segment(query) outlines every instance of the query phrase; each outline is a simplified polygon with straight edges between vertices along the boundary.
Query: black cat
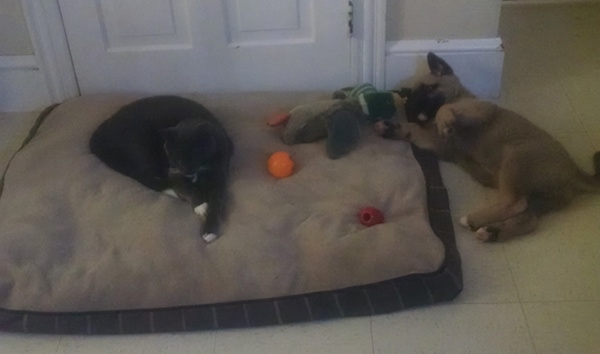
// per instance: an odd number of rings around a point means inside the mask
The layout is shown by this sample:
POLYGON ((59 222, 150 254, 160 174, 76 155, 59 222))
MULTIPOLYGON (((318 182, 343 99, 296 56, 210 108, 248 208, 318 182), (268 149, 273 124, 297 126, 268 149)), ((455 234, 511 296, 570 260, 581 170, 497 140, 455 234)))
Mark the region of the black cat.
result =
POLYGON ((99 126, 94 133, 90 141, 90 151, 111 168, 138 181, 149 188, 158 191, 174 190, 176 196, 188 201, 194 208, 195 213, 205 219, 201 234, 206 243, 213 241, 217 238, 222 217, 224 213, 226 188, 230 159, 233 152, 233 145, 225 130, 209 110, 196 102, 177 96, 156 96, 138 100, 123 107, 99 126))

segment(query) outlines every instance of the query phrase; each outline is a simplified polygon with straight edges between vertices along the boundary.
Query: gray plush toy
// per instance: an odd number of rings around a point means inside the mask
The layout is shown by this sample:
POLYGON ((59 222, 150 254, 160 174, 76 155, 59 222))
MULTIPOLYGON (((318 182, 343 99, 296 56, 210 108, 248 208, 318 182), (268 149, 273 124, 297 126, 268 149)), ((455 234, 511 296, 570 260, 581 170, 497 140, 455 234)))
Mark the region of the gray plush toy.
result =
POLYGON ((382 120, 388 120, 392 118, 398 108, 404 105, 405 101, 400 95, 394 92, 377 92, 371 84, 366 84, 353 88, 343 89, 335 92, 333 99, 318 101, 298 106, 286 114, 277 115, 269 119, 267 124, 274 127, 283 126, 281 134, 283 142, 289 145, 312 142, 324 139, 326 140, 326 152, 329 158, 336 159, 346 155, 358 145, 360 135, 360 126, 361 120, 367 120, 373 123, 382 120))

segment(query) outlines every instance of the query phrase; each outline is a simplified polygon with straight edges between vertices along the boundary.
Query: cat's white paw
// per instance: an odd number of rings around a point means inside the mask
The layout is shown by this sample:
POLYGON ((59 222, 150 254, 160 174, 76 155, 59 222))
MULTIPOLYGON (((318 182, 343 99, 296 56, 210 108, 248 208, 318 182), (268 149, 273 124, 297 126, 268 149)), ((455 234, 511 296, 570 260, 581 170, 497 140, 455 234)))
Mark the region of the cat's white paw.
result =
POLYGON ((195 214, 203 218, 205 218, 206 217, 208 208, 208 204, 206 203, 202 203, 194 208, 194 210, 195 214))
POLYGON ((202 237, 206 243, 210 243, 217 239, 217 235, 213 233, 210 233, 202 235, 202 237))
POLYGON ((163 190, 163 193, 170 196, 175 198, 179 198, 175 191, 172 189, 167 189, 163 190))

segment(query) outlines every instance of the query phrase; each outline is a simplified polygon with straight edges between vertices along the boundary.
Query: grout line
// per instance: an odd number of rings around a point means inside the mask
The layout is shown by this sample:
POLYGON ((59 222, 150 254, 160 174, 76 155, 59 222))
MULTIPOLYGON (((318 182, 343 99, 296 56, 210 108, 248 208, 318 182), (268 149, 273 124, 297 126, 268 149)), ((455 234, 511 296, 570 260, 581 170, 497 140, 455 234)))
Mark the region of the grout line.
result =
POLYGON ((574 120, 579 124, 579 125, 581 129, 589 139, 590 143, 592 140, 584 123, 581 118, 582 114, 583 113, 579 112, 576 106, 570 96, 568 91, 565 88, 564 82, 564 78, 558 78, 557 83, 560 87, 564 95, 569 103, 570 108, 572 109, 575 114, 574 120))
POLYGON ((375 354, 375 347, 373 331, 373 316, 372 314, 369 318, 370 332, 371 342, 372 354, 375 354))
POLYGON ((502 248, 504 256, 510 272, 514 287, 516 291, 519 304, 522 313, 524 317, 527 328, 528 335, 535 352, 538 353, 538 348, 537 350, 536 344, 534 340, 527 315, 524 309, 523 303, 519 289, 515 280, 513 269, 511 265, 510 261, 507 256, 506 249, 504 244, 502 244, 502 248))
POLYGON ((600 300, 538 300, 534 301, 523 301, 520 303, 525 304, 559 304, 578 303, 587 303, 591 304, 600 303, 600 300))
POLYGON ((61 346, 62 340, 63 342, 64 336, 62 335, 60 335, 57 341, 55 350, 54 351, 55 354, 57 354, 59 351, 61 346))

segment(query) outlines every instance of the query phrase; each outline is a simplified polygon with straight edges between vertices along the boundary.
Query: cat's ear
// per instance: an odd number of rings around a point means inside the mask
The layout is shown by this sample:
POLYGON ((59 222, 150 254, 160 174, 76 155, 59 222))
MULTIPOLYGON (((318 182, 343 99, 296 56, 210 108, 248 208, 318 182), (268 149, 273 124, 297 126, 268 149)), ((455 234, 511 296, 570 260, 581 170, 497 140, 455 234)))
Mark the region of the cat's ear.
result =
POLYGON ((438 56, 432 52, 429 52, 427 56, 428 65, 430 69, 431 73, 437 76, 452 75, 454 74, 452 67, 448 63, 438 56))
POLYGON ((175 129, 172 127, 170 128, 164 129, 160 131, 160 135, 163 140, 166 141, 173 141, 175 138, 177 133, 175 129))

